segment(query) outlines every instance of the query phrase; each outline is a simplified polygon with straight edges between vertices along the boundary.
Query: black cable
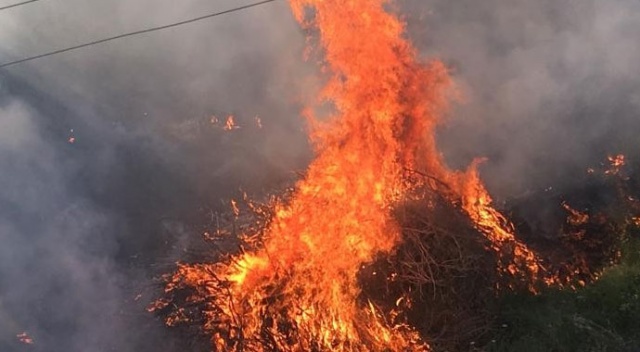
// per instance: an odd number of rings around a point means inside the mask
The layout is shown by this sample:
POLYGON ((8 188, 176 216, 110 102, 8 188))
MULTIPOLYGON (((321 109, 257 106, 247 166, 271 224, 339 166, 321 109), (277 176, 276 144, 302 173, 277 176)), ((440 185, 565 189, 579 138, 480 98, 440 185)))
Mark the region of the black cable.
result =
POLYGON ((2 64, 1 63, 0 68, 4 68, 10 66, 15 65, 29 61, 66 52, 115 40, 123 38, 157 31, 195 22, 214 17, 258 6, 277 1, 278 0, 265 0, 262 1, 223 11, 206 15, 191 19, 170 24, 136 31, 123 34, 82 44, 37 55, 2 64))
POLYGON ((16 7, 39 1, 41 0, 28 0, 30 1, 26 1, 10 5, 5 5, 7 6, 0 7, 0 11, 16 7))

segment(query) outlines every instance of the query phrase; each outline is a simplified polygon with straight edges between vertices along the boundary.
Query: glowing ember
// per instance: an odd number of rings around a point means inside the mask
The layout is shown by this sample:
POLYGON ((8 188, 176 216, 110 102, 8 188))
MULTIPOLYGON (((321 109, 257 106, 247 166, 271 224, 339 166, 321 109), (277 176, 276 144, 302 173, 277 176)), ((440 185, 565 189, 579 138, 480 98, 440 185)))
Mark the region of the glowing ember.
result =
POLYGON ((28 344, 34 344, 34 342, 32 338, 28 336, 29 335, 25 332, 23 332, 21 333, 16 335, 16 336, 21 343, 28 344))
POLYGON ((585 213, 579 211, 573 208, 565 202, 563 202, 562 205, 565 210, 569 213, 569 217, 567 218, 567 222, 573 226, 577 226, 585 224, 589 221, 589 215, 585 213))
POLYGON ((621 169, 626 165, 625 156, 626 155, 618 154, 620 155, 610 156, 608 158, 609 163, 610 161, 610 167, 609 169, 605 171, 605 174, 615 175, 619 174, 621 169))
POLYGON ((231 116, 228 116, 224 126, 223 129, 227 131, 231 131, 231 130, 239 128, 240 127, 236 125, 234 120, 234 116, 230 115, 231 116))

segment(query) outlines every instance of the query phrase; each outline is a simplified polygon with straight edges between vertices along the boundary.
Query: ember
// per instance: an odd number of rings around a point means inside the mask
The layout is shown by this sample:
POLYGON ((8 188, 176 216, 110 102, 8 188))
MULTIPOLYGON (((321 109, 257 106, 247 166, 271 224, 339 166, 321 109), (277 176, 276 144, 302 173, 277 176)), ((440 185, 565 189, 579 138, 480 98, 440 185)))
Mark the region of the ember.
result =
POLYGON ((229 116, 228 116, 224 126, 223 129, 227 131, 231 131, 231 130, 239 128, 235 123, 234 118, 235 117, 231 115, 229 116))
POLYGON ((33 344, 34 342, 32 338, 25 332, 23 332, 21 333, 16 335, 16 336, 21 343, 28 344, 33 344))

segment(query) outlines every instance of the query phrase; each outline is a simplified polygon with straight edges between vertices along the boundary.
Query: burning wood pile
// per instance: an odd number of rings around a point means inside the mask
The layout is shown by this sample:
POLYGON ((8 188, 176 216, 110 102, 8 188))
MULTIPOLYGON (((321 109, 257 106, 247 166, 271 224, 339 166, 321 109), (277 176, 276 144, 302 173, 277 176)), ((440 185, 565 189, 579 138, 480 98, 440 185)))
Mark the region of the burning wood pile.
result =
MULTIPOLYGON (((236 239, 238 251, 220 260, 178 265, 176 272, 165 276, 166 296, 150 308, 166 317, 167 325, 194 325, 209 338, 211 351, 429 351, 432 345, 451 345, 454 334, 459 341, 481 335, 491 318, 486 303, 503 290, 527 290, 535 292, 549 285, 570 285, 595 276, 583 268, 586 262, 568 263, 560 269, 544 262, 539 254, 516 237, 514 225, 492 206, 492 200, 479 177, 476 162, 463 172, 448 169, 435 145, 435 129, 446 110, 452 90, 446 68, 440 62, 421 63, 410 43, 403 36, 404 26, 381 0, 290 0, 294 15, 303 26, 317 30, 318 55, 323 54, 328 82, 316 105, 304 111, 310 122, 310 139, 317 153, 306 174, 286 196, 272 199, 263 206, 248 202, 252 216, 244 220, 235 204, 229 234, 236 239), (322 118, 314 114, 314 108, 324 104, 332 106, 334 114, 322 118)), ((578 228, 585 220, 580 213, 567 206, 578 228)), ((220 236, 209 235, 209 240, 218 241, 220 236)))
MULTIPOLYGON (((395 205, 391 215, 400 226, 401 238, 396 248, 390 252, 377 255, 372 261, 362 264, 357 273, 357 304, 365 309, 356 318, 358 322, 379 321, 379 331, 388 330, 407 338, 399 341, 409 350, 426 348, 425 339, 434 350, 460 350, 471 342, 489 338, 496 314, 498 296, 513 291, 541 290, 550 282, 571 289, 597 279, 600 270, 617 260, 620 241, 620 225, 640 214, 633 203, 623 203, 633 191, 619 177, 605 176, 593 185, 583 186, 601 188, 597 193, 625 191, 625 196, 606 203, 596 199, 588 212, 577 210, 553 196, 547 196, 546 206, 556 210, 561 220, 554 225, 556 236, 552 238, 530 237, 527 242, 536 250, 538 261, 545 271, 538 281, 525 281, 524 277, 503 269, 505 258, 514 252, 495 252, 492 244, 462 209, 429 188, 420 188, 395 205), (622 204, 623 209, 609 209, 614 204, 622 204)), ((153 304, 150 309, 162 315, 169 326, 185 328, 210 340, 209 349, 216 351, 238 350, 261 351, 329 350, 338 348, 338 340, 329 341, 330 347, 321 345, 318 335, 309 334, 292 316, 303 313, 288 304, 296 295, 287 286, 287 271, 280 278, 279 285, 260 287, 262 300, 256 303, 260 308, 257 318, 248 321, 241 301, 235 301, 232 292, 235 282, 218 274, 222 268, 246 266, 239 259, 263 249, 274 214, 272 204, 289 202, 296 192, 292 189, 281 194, 282 200, 272 198, 262 204, 248 200, 233 204, 229 213, 221 216, 217 226, 205 234, 203 241, 219 247, 238 249, 213 260, 209 259, 220 252, 198 258, 198 263, 180 264, 177 271, 164 277, 166 296, 153 304), (245 323, 258 324, 253 336, 247 336, 245 323)), ((361 346, 344 341, 342 347, 357 350, 384 350, 386 345, 378 344, 370 326, 358 326, 361 346)), ((527 237, 526 223, 520 223, 517 228, 527 237)), ((327 261, 340 259, 328 256, 327 261)))

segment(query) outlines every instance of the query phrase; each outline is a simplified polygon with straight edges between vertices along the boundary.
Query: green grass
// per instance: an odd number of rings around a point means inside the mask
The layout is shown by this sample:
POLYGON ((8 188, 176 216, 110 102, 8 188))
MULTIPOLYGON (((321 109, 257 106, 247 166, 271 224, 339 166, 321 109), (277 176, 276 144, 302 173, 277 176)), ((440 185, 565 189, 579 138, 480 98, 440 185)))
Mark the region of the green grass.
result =
POLYGON ((620 264, 607 269, 598 281, 576 291, 566 290, 549 290, 537 296, 523 295, 516 295, 505 297, 501 304, 500 316, 495 328, 492 340, 481 349, 488 352, 517 351, 527 352, 574 351, 611 351, 615 352, 630 351, 640 351, 640 239, 626 240, 622 248, 623 255, 620 264))

